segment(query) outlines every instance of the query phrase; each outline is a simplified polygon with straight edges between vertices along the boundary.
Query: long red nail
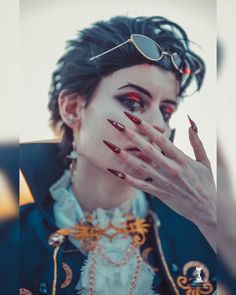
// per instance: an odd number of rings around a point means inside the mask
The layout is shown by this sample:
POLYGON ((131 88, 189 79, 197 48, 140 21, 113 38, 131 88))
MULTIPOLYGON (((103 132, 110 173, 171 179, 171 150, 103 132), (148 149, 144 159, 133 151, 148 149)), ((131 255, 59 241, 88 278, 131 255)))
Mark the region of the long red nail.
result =
POLYGON ((126 127, 122 124, 113 120, 109 119, 107 119, 110 124, 111 122, 112 126, 113 126, 121 132, 125 132, 126 127))
POLYGON ((195 133, 198 133, 198 129, 195 123, 189 116, 190 115, 187 115, 192 129, 195 133))
POLYGON ((134 124, 139 125, 142 123, 142 120, 136 116, 135 116, 132 114, 126 111, 124 111, 124 113, 134 124))
POLYGON ((111 173, 115 175, 121 179, 125 179, 126 178, 125 174, 117 170, 112 169, 108 168, 106 169, 111 173))
POLYGON ((121 152, 121 149, 115 145, 110 142, 109 142, 105 140, 102 141, 114 152, 117 153, 117 154, 121 152))

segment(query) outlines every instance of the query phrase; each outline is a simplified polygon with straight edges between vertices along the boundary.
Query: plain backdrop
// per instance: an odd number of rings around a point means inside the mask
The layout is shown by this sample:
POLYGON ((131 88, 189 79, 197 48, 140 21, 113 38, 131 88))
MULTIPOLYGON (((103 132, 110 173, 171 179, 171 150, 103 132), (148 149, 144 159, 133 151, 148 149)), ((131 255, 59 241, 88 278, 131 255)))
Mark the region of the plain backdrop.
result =
MULTIPOLYGON (((141 16, 162 15, 180 24, 187 32, 191 40, 198 43, 201 47, 201 54, 205 60, 207 69, 205 81, 201 92, 186 99, 181 105, 179 110, 171 121, 171 126, 177 128, 175 144, 187 154, 193 157, 193 153, 188 137, 188 126, 187 113, 196 123, 199 130, 199 135, 204 144, 212 164, 215 174, 216 156, 216 30, 216 0, 176 0, 172 1, 156 0, 131 0, 127 1, 103 0, 96 1, 66 0, 20 0, 20 26, 19 30, 20 48, 19 56, 20 70, 19 88, 20 92, 19 103, 20 112, 19 129, 20 138, 21 142, 53 139, 53 134, 48 126, 48 119, 49 115, 47 109, 49 87, 51 74, 55 67, 57 59, 63 54, 66 40, 74 37, 77 31, 98 20, 111 18, 111 16, 124 14, 132 16, 141 16)), ((14 135, 14 130, 4 128, 5 139, 14 135)))

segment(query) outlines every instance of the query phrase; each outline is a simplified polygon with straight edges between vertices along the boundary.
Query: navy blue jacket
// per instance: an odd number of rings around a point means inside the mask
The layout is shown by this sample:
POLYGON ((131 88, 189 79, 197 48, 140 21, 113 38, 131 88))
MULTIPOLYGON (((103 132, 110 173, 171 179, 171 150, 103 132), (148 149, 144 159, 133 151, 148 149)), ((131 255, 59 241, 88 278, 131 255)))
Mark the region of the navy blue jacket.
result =
MULTIPOLYGON (((21 169, 27 181, 34 198, 35 202, 22 207, 20 218, 21 233, 20 238, 20 274, 19 278, 20 294, 30 294, 71 295, 76 294, 75 288, 80 276, 80 271, 86 257, 66 239, 55 252, 55 246, 48 245, 48 239, 51 234, 58 230, 53 215, 53 200, 49 193, 49 188, 63 173, 64 168, 57 157, 57 144, 46 143, 42 144, 26 144, 22 145, 20 157, 21 161, 21 169)), ((146 194, 149 205, 150 213, 147 218, 152 225, 147 237, 147 241, 142 247, 143 258, 152 266, 155 273, 153 284, 153 289, 162 294, 212 294, 216 287, 216 256, 206 240, 194 224, 172 210, 157 198, 146 194), (202 279, 208 279, 204 285, 194 285, 193 281, 196 276, 196 268, 200 265, 204 266, 201 275, 202 279)))

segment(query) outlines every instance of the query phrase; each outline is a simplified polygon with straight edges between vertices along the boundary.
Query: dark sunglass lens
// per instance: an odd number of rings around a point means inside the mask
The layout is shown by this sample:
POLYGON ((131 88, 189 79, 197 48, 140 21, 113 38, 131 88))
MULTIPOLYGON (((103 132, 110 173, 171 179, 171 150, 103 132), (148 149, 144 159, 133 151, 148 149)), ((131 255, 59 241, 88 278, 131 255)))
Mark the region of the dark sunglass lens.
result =
POLYGON ((179 55, 181 54, 176 53, 175 52, 172 56, 175 67, 182 73, 187 75, 191 73, 190 66, 186 58, 185 54, 179 55))
POLYGON ((133 40, 138 49, 146 56, 151 59, 156 60, 161 56, 161 51, 157 44, 150 38, 146 36, 140 35, 132 35, 133 40))
POLYGON ((176 68, 177 69, 181 71, 183 71, 184 65, 184 63, 183 58, 185 58, 177 53, 174 53, 172 56, 174 64, 174 65, 176 68))

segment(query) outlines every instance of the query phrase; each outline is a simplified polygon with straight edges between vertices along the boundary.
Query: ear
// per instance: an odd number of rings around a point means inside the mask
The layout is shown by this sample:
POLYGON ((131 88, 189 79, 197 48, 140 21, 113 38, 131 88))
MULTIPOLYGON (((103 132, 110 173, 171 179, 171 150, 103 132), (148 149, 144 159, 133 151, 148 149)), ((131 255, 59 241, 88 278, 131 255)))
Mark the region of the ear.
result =
POLYGON ((78 128, 80 124, 81 114, 80 116, 80 111, 83 106, 84 108, 84 102, 81 96, 80 96, 76 93, 72 92, 68 90, 65 89, 60 92, 58 99, 58 104, 61 117, 64 123, 69 127, 73 129, 77 127, 78 128))

